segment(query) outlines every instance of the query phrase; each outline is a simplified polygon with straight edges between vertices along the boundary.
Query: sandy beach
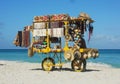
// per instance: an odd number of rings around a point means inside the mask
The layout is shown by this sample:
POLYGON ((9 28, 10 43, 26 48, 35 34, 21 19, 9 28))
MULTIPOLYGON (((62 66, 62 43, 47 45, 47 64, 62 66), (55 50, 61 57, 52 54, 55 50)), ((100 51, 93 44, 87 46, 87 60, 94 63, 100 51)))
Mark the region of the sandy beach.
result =
POLYGON ((120 69, 118 69, 107 66, 100 64, 94 64, 88 63, 87 66, 87 71, 85 72, 77 72, 71 71, 71 67, 69 63, 68 63, 64 65, 62 70, 57 70, 57 69, 51 72, 47 72, 42 70, 41 68, 41 64, 39 63, 28 63, 24 62, 6 61, 0 61, 0 84, 120 84, 120 69))

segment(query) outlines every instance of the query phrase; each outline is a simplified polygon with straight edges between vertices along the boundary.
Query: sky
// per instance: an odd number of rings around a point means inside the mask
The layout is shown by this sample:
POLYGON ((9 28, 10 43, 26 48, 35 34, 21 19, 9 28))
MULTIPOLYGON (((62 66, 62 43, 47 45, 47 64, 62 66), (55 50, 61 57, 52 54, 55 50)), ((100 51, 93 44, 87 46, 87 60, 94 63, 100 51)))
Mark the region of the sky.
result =
MULTIPOLYGON (((33 20, 33 17, 36 16, 56 14, 66 13, 70 15, 70 16, 79 17, 77 16, 81 13, 79 12, 84 12, 90 15, 91 18, 95 20, 94 25, 93 23, 94 29, 93 34, 91 39, 89 43, 87 41, 87 46, 92 48, 105 49, 120 49, 120 7, 120 0, 0 0, 0 49, 13 49, 20 48, 13 45, 13 41, 17 33, 17 31, 22 30, 23 30, 24 26, 31 25, 33 20)), ((88 33, 86 32, 85 38, 87 39, 87 37, 88 33)))

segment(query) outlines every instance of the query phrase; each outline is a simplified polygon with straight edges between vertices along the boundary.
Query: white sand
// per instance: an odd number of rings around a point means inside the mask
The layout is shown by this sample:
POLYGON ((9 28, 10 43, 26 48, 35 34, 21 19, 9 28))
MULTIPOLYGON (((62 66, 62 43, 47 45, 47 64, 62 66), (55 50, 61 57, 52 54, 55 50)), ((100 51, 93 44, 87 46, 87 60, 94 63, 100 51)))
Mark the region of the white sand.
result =
POLYGON ((117 69, 106 66, 99 64, 98 65, 94 64, 88 63, 87 67, 87 71, 85 72, 75 72, 71 71, 71 69, 70 64, 65 64, 62 71, 56 70, 48 73, 48 72, 42 70, 41 68, 41 64, 35 63, 24 63, 20 62, 6 61, 0 61, 0 84, 120 84, 120 69, 117 69))

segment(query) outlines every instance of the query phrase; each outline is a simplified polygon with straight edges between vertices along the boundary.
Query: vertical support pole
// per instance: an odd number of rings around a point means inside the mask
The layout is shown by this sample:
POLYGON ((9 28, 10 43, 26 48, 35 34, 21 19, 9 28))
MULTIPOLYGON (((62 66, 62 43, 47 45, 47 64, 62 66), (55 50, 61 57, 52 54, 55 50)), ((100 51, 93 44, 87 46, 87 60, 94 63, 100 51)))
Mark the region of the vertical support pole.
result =
MULTIPOLYGON (((69 26, 68 28, 69 21, 64 21, 65 27, 65 36, 68 36, 68 30, 69 26)), ((64 51, 68 50, 68 41, 69 40, 65 39, 65 44, 64 51)))
POLYGON ((49 36, 48 31, 49 23, 47 23, 46 33, 47 39, 47 48, 49 48, 49 43, 50 45, 49 40, 49 36))
MULTIPOLYGON (((60 53, 60 64, 62 63, 61 59, 62 61, 62 54, 61 56, 62 50, 60 53)), ((62 48, 61 41, 61 37, 59 38, 60 42, 60 48, 62 48)))
POLYGON ((30 43, 31 43, 31 47, 32 45, 35 41, 35 37, 33 37, 33 33, 34 27, 34 23, 33 21, 32 29, 30 30, 32 34, 32 38, 31 36, 32 39, 30 43))

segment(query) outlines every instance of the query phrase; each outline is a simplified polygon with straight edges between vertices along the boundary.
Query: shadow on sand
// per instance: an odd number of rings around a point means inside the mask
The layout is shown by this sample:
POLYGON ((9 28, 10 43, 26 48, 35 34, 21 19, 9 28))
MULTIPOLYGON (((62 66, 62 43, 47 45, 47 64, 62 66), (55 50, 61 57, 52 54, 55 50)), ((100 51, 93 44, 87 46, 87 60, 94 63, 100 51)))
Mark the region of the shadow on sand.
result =
POLYGON ((0 64, 0 66, 7 65, 5 64, 0 64))
MULTIPOLYGON (((60 68, 62 69, 58 68, 56 68, 51 71, 70 71, 75 72, 75 71, 69 68, 60 68)), ((89 69, 84 70, 86 71, 81 71, 84 72, 99 72, 101 70, 89 69)), ((43 69, 41 68, 36 68, 34 69, 29 69, 34 71, 35 70, 42 70, 43 72, 43 69)))

